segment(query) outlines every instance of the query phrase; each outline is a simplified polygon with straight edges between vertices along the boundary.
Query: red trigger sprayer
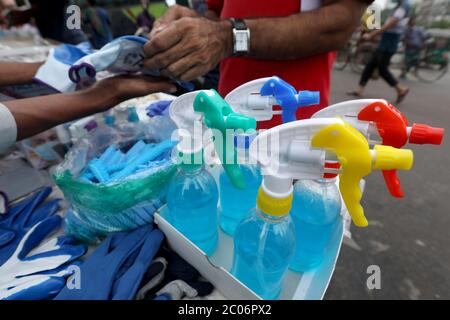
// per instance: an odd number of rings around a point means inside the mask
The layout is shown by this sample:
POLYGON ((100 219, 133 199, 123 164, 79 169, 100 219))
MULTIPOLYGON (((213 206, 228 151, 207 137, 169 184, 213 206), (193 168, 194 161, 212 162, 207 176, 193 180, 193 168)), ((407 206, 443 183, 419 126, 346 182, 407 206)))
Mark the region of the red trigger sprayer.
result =
MULTIPOLYGON (((432 127, 424 124, 419 124, 415 123, 411 126, 408 125, 408 120, 400 111, 387 101, 382 99, 359 99, 357 100, 350 100, 333 105, 319 111, 312 118, 334 117, 339 116, 349 123, 362 133, 368 139, 371 144, 378 143, 388 146, 399 148, 403 147, 406 143, 417 144, 428 144, 441 145, 444 134, 444 129, 432 127)), ((387 186, 392 196, 399 198, 403 197, 404 195, 396 170, 383 170, 383 175, 387 186)))

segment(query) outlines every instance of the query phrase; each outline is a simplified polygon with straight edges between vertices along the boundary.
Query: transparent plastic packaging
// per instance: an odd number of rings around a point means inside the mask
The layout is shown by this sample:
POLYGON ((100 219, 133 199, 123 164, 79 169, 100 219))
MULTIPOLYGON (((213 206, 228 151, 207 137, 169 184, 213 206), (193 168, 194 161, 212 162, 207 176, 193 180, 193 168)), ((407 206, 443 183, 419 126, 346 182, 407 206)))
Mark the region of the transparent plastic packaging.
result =
MULTIPOLYGON (((152 222, 154 212, 165 203, 167 186, 176 169, 176 165, 171 161, 171 141, 165 141, 159 144, 147 144, 142 141, 134 142, 122 141, 116 145, 111 140, 107 149, 103 143, 103 149, 98 148, 95 139, 82 139, 70 150, 65 159, 56 169, 53 175, 55 182, 62 191, 70 206, 66 216, 66 229, 67 233, 85 242, 94 243, 99 241, 102 237, 111 232, 130 230, 152 222), (105 154, 114 152, 124 159, 117 164, 113 163, 110 167, 116 166, 119 171, 111 173, 106 182, 96 181, 89 170, 94 164, 104 161, 105 154), (139 161, 142 156, 148 154, 147 150, 151 152, 156 150, 157 157, 151 158, 147 157, 150 161, 139 161), (136 149, 139 144, 148 149, 141 150, 136 149), (134 153, 136 157, 127 159, 129 153, 134 153), (133 146, 137 152, 132 152, 133 146)), ((99 171, 104 170, 104 166, 99 166, 99 171)))

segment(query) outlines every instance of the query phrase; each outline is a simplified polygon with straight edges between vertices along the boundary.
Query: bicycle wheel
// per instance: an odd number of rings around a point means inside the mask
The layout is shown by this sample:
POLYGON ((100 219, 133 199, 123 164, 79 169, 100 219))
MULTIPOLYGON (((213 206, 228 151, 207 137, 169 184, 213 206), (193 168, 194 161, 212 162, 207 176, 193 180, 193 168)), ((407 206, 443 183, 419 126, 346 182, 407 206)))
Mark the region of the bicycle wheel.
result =
POLYGON ((448 70, 448 62, 441 62, 439 63, 425 60, 425 61, 420 61, 416 69, 416 74, 418 79, 424 82, 428 83, 432 83, 438 80, 444 76, 448 70))
POLYGON ((347 65, 349 61, 350 57, 350 47, 348 43, 347 45, 339 50, 338 50, 334 64, 334 69, 339 70, 344 70, 347 65))
POLYGON ((368 62, 371 57, 373 50, 372 48, 368 48, 362 47, 362 48, 355 51, 351 58, 350 65, 351 63, 351 69, 355 72, 359 74, 362 73, 363 70, 365 66, 368 62))

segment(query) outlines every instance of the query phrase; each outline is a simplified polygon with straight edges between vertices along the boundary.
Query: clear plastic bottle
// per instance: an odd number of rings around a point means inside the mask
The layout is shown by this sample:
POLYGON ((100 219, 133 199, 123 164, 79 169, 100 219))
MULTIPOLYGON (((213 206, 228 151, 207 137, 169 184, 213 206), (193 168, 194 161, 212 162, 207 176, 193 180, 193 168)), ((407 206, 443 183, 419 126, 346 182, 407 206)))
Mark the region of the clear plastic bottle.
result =
MULTIPOLYGON (((236 229, 234 240, 234 258, 231 272, 241 281, 261 297, 265 299, 276 299, 279 295, 282 287, 282 283, 293 255, 295 247, 295 231, 293 223, 289 214, 290 202, 289 207, 283 214, 270 214, 258 208, 253 211, 251 216, 240 222, 236 229)), ((272 204, 278 201, 275 199, 270 199, 272 204)), ((292 203, 292 197, 287 198, 292 203)), ((260 190, 258 196, 259 197, 262 191, 260 190)))
POLYGON ((236 143, 237 148, 238 158, 241 170, 245 178, 246 185, 245 189, 238 189, 233 185, 225 171, 222 171, 219 179, 220 185, 220 226, 222 230, 230 236, 234 235, 236 228, 240 221, 247 217, 251 214, 251 210, 256 207, 256 198, 262 179, 260 168, 256 165, 248 164, 248 150, 249 144, 247 140, 243 147, 236 143))
POLYGON ((316 180, 300 180, 295 183, 294 188, 294 196, 293 205, 291 211, 292 218, 294 222, 296 234, 296 248, 294 257, 290 265, 290 269, 297 272, 304 272, 312 269, 318 266, 326 256, 329 243, 340 217, 341 207, 341 198, 335 177, 316 180))
POLYGON ((181 164, 169 185, 167 197, 167 203, 170 213, 170 218, 171 222, 177 229, 194 243, 208 255, 212 255, 217 247, 218 237, 217 220, 218 212, 217 208, 218 204, 218 189, 215 180, 202 164, 181 164))

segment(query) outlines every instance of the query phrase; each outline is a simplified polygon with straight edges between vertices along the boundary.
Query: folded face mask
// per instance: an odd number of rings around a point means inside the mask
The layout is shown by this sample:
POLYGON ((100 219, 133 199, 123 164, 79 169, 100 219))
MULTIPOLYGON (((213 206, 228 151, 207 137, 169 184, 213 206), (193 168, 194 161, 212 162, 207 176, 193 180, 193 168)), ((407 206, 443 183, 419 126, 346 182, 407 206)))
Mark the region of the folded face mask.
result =
MULTIPOLYGON (((82 83, 86 78, 95 79, 98 72, 107 71, 113 74, 126 74, 140 72, 152 76, 160 76, 159 70, 152 70, 144 69, 144 58, 145 60, 144 45, 147 43, 148 39, 136 36, 122 36, 107 44, 99 50, 91 54, 82 57, 71 66, 69 70, 69 78, 74 83, 82 83)), ((193 90, 194 86, 189 82, 178 82, 176 83, 187 90, 193 90)))
POLYGON ((43 65, 38 70, 34 77, 35 80, 48 86, 60 92, 70 92, 76 90, 76 84, 69 79, 69 71, 73 64, 80 60, 83 57, 93 52, 92 48, 86 43, 81 43, 76 46, 67 44, 63 44, 51 49, 47 59, 43 65))

